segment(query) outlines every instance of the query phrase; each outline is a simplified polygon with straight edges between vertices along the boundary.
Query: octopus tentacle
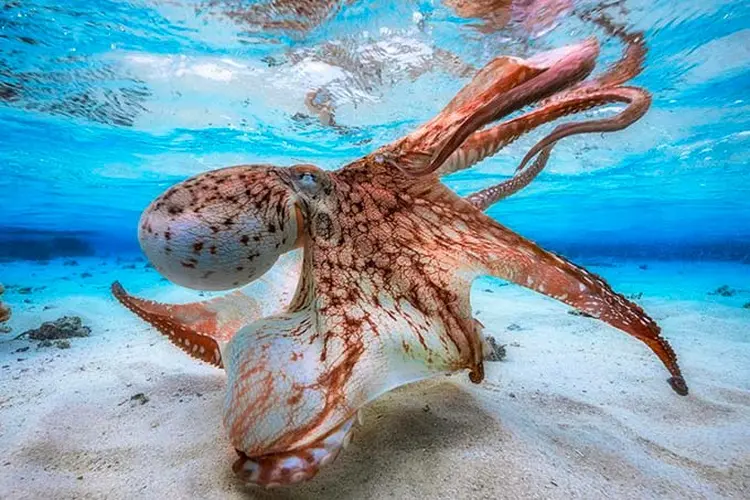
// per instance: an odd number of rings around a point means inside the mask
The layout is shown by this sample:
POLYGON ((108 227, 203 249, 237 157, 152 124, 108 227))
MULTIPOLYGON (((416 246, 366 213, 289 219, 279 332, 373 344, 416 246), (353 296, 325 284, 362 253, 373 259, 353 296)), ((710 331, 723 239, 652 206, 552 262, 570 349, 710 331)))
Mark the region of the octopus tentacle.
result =
POLYGON ((592 22, 605 30, 608 34, 618 37, 624 44, 622 57, 613 65, 600 75, 592 79, 592 85, 596 87, 610 87, 620 85, 630 80, 642 72, 647 52, 643 31, 630 31, 624 26, 617 24, 607 15, 600 13, 595 17, 592 12, 583 12, 578 15, 584 20, 592 22))
POLYGON ((544 168, 548 161, 551 152, 552 146, 548 146, 539 152, 531 166, 522 170, 511 178, 498 184, 481 190, 465 197, 464 199, 483 212, 499 201, 512 195, 529 185, 544 168))
POLYGON ((619 37, 625 45, 622 57, 599 76, 581 83, 542 102, 538 109, 484 131, 473 133, 438 171, 439 176, 468 168, 494 154, 534 128, 564 116, 614 102, 628 102, 628 107, 613 118, 562 125, 538 143, 526 154, 512 178, 468 196, 467 200, 482 210, 526 187, 546 167, 551 149, 555 142, 567 136, 584 133, 617 131, 625 128, 643 116, 650 106, 651 97, 645 90, 633 87, 615 87, 638 75, 642 70, 647 50, 642 32, 630 32, 603 14, 596 17, 589 11, 578 15, 583 19, 597 24, 610 34, 619 37), (523 168, 536 155, 540 155, 529 168, 523 168))
POLYGON ((641 88, 631 87, 619 87, 611 89, 605 89, 594 92, 583 98, 589 103, 604 104, 610 102, 623 102, 628 103, 627 107, 615 116, 609 118, 559 125, 548 135, 535 144, 526 154, 517 168, 517 171, 523 169, 528 162, 542 150, 550 147, 563 138, 579 134, 599 132, 611 132, 623 130, 641 118, 649 109, 651 102, 651 97, 649 93, 641 88))
POLYGON ((112 283, 111 290, 113 295, 119 302, 169 338, 176 345, 193 357, 222 368, 221 352, 225 345, 240 328, 266 315, 275 313, 283 309, 292 299, 300 276, 302 259, 301 250, 296 250, 280 257, 273 269, 255 282, 239 290, 217 298, 184 304, 169 304, 144 299, 128 294, 119 282, 112 283))
POLYGON ((216 312, 209 309, 202 304, 172 305, 166 305, 132 296, 126 292, 118 281, 111 285, 111 290, 116 299, 127 308, 159 330, 174 344, 193 357, 218 367, 223 367, 219 340, 215 337, 221 333, 216 324, 216 312))
POLYGON ((499 93, 495 91, 491 98, 480 106, 459 122, 459 126, 437 149, 427 166, 408 173, 417 176, 426 175, 436 171, 455 151, 469 137, 478 129, 518 109, 554 94, 574 82, 584 79, 593 69, 594 62, 591 56, 593 52, 598 53, 598 43, 590 39, 588 52, 579 48, 570 51, 570 57, 562 58, 547 70, 536 77, 506 93, 499 93))
POLYGON ((572 135, 595 132, 611 132, 624 129, 642 117, 647 111, 651 101, 650 96, 645 90, 633 87, 621 87, 614 89, 605 89, 578 96, 573 96, 564 101, 559 101, 487 130, 475 133, 438 172, 445 173, 466 168, 486 157, 491 155, 514 140, 521 134, 532 129, 542 122, 550 121, 565 115, 615 102, 628 102, 628 107, 612 118, 559 125, 551 134, 542 139, 530 149, 516 169, 517 174, 512 178, 465 197, 468 201, 482 210, 526 187, 546 166, 552 148, 557 141, 572 135), (537 157, 531 166, 525 168, 529 161, 536 156, 537 157))
POLYGON ((469 229, 462 239, 462 243, 484 267, 489 274, 512 282, 543 294, 576 308, 644 342, 659 358, 672 376, 668 380, 673 390, 681 395, 686 395, 688 390, 672 347, 661 335, 661 329, 639 306, 614 291, 603 279, 559 256, 544 250, 532 242, 514 233, 483 214, 478 214, 475 220, 469 222, 469 229))
POLYGON ((592 38, 579 44, 547 52, 526 60, 504 57, 492 61, 449 103, 439 115, 402 140, 381 150, 379 154, 392 165, 411 177, 424 177, 437 171, 469 137, 482 127, 543 98, 547 97, 584 78, 592 71, 598 50, 598 43, 592 38))
MULTIPOLYGON (((501 149, 509 145, 525 134, 542 125, 563 117, 615 102, 635 102, 635 105, 643 106, 644 97, 633 97, 629 94, 646 93, 640 89, 630 88, 624 92, 619 89, 594 91, 579 95, 573 95, 494 126, 471 135, 436 172, 439 175, 446 175, 458 171, 470 168, 480 161, 495 154, 501 149)), ((644 114, 648 106, 648 95, 646 94, 646 109, 641 109, 644 114)), ((631 117, 633 122, 641 116, 631 117)), ((617 122, 624 122, 619 117, 617 122)), ((626 116, 630 117, 631 113, 626 116)))

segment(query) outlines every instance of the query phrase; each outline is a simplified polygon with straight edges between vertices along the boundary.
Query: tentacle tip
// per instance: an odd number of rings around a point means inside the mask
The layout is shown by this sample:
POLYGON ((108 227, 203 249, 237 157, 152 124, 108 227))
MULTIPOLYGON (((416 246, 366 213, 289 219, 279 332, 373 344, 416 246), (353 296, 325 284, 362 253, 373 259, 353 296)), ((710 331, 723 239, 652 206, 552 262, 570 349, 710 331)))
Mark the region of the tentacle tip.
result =
POLYGON ((683 396, 687 396, 689 392, 687 384, 682 376, 674 376, 676 377, 671 377, 667 380, 673 390, 679 395, 683 396))
POLYGON ((111 293, 116 297, 122 296, 126 294, 126 293, 124 289, 119 281, 114 281, 110 286, 111 293))

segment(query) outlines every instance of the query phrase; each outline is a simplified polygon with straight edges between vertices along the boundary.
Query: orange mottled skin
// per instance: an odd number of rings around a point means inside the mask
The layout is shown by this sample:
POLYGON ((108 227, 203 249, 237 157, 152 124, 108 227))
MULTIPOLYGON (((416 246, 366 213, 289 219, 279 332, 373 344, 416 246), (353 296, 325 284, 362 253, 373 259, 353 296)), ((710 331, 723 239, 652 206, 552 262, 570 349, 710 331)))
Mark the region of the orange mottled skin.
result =
POLYGON ((488 206, 524 187, 542 170, 556 141, 573 133, 619 130, 639 119, 651 103, 645 90, 619 86, 639 71, 644 50, 641 38, 624 32, 601 19, 600 24, 627 43, 623 59, 597 78, 586 80, 599 49, 593 40, 527 60, 500 57, 491 63, 434 119, 404 138, 332 173, 307 164, 288 167, 238 166, 199 175, 169 190, 144 212, 140 229, 141 245, 158 270, 177 282, 195 288, 229 289, 251 283, 245 290, 203 303, 164 305, 130 296, 117 283, 112 287, 116 297, 193 356, 225 368, 227 375, 224 424, 239 458, 232 469, 247 482, 270 486, 295 483, 312 477, 348 444, 358 411, 364 405, 395 387, 439 374, 467 371, 472 382, 480 383, 484 377, 482 325, 471 316, 470 285, 477 276, 493 275, 561 301, 643 341, 669 370, 672 389, 683 395, 688 392, 674 352, 653 320, 638 306, 614 291, 603 279, 519 236, 483 213, 488 206), (467 168, 540 124, 612 100, 627 103, 627 108, 611 119, 561 125, 531 150, 514 179, 465 198, 457 196, 438 179, 444 173, 467 168), (293 281, 269 280, 276 288, 257 288, 260 278, 283 253, 294 256, 293 281), (541 101, 540 108, 483 130, 481 128, 522 107, 541 101))

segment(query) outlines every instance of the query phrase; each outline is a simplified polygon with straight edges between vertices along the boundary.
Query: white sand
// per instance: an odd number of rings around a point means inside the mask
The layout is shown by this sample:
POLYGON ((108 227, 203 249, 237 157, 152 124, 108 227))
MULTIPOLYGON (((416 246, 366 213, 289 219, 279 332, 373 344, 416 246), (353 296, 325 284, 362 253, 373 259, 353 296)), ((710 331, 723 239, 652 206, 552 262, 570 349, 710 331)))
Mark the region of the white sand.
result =
POLYGON ((138 262, 135 269, 122 269, 132 263, 79 258, 80 266, 1 263, 0 279, 4 284, 47 288, 23 296, 11 287, 3 298, 15 308, 7 340, 25 330, 67 314, 79 315, 92 329, 92 337, 72 339, 70 349, 40 348, 26 339, 0 343, 0 499, 43 498, 421 498, 748 498, 750 489, 750 310, 741 307, 750 300, 750 290, 728 298, 706 294, 720 285, 750 288, 750 266, 736 264, 652 263, 643 271, 634 263, 592 268, 624 293, 644 292, 642 304, 660 323, 677 352, 692 392, 686 399, 673 394, 665 381, 668 376, 657 360, 641 343, 596 321, 566 314, 567 307, 522 289, 488 281, 475 284, 472 303, 487 332, 508 345, 508 360, 488 364, 485 383, 475 387, 464 374, 400 388, 368 407, 350 448, 311 482, 289 489, 266 491, 246 488, 236 482, 230 469, 235 457, 221 426, 223 372, 193 361, 108 296, 108 284, 117 277, 131 291, 166 300, 186 300, 197 295, 169 286, 138 262), (148 396, 146 405, 129 400, 137 392, 148 396), (507 330, 515 322, 522 330, 507 330))

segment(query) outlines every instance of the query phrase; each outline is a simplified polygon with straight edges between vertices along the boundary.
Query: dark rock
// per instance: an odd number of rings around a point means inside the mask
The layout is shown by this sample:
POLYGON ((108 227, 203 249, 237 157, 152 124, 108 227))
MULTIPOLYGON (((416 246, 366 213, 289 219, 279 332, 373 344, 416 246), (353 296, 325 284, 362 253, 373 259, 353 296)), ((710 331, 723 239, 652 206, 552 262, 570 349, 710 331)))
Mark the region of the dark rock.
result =
POLYGON ((743 305, 743 308, 748 309, 750 309, 750 302, 748 302, 743 305))
MULTIPOLYGON (((10 319, 11 315, 11 311, 9 307, 3 304, 2 300, 0 300, 0 323, 6 322, 10 319)), ((4 293, 5 287, 0 283, 0 297, 4 293)), ((0 332, 1 333, 8 333, 6 332, 0 332)))
POLYGON ((137 267, 133 264, 130 264, 122 266, 122 269, 134 269, 137 267))
POLYGON ((648 270, 649 266, 645 264, 641 265, 639 265, 639 269, 644 270, 648 270))
POLYGON ((16 290, 18 294, 27 295, 31 293, 32 292, 32 288, 30 287, 20 287, 16 290))
POLYGON ((486 340, 490 347, 490 352, 486 354, 484 359, 487 361, 501 361, 505 359, 507 354, 504 344, 498 344, 496 340, 491 336, 487 336, 486 340))
POLYGON ((643 293, 642 292, 638 292, 638 293, 631 294, 626 296, 627 299, 632 300, 639 300, 643 297, 643 293))
POLYGON ((505 328, 509 331, 519 331, 523 329, 521 326, 515 323, 512 323, 505 328))
POLYGON ((576 316, 586 317, 589 318, 593 318, 593 316, 583 311, 576 309, 570 309, 572 310, 568 310, 568 314, 576 316))
POLYGON ((137 393, 130 398, 130 401, 135 404, 139 403, 142 405, 146 404, 149 400, 149 398, 143 393, 137 393))
POLYGON ((77 266, 80 264, 75 260, 71 260, 73 259, 64 261, 63 265, 66 266, 77 266))
POLYGON ((726 297, 730 297, 737 294, 737 290, 732 288, 727 285, 723 285, 719 287, 714 291, 709 293, 709 295, 718 295, 726 297))
POLYGON ((65 316, 52 322, 45 322, 39 328, 26 331, 21 336, 27 335, 30 339, 43 341, 48 340, 66 339, 76 337, 89 337, 91 330, 88 326, 82 325, 82 321, 80 317, 74 316, 75 317, 65 316))
POLYGON ((55 347, 59 348, 60 349, 67 349, 71 347, 71 344, 69 340, 65 339, 63 340, 59 340, 55 342, 55 347))
POLYGON ((91 273, 85 272, 81 274, 81 278, 89 278, 93 276, 91 273))

